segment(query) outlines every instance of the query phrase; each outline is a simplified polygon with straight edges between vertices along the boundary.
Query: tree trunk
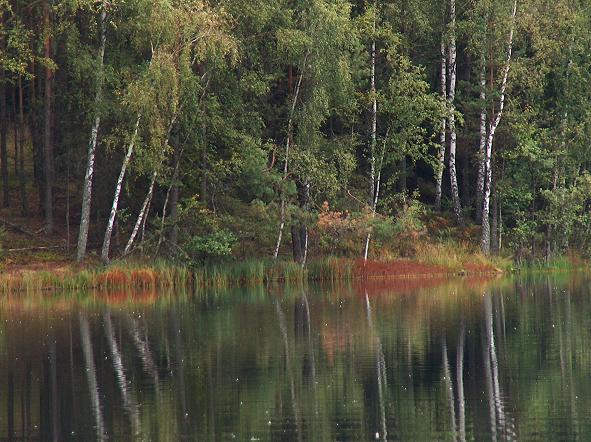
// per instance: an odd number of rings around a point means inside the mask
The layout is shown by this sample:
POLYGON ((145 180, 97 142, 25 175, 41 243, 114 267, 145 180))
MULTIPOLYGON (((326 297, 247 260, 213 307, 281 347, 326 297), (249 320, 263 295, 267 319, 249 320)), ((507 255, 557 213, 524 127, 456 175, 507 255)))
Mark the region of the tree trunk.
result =
POLYGON ((18 177, 19 149, 19 139, 20 141, 19 133, 20 131, 18 123, 17 98, 18 89, 17 84, 12 87, 12 112, 13 120, 12 118, 13 126, 13 138, 14 156, 13 161, 14 173, 15 177, 18 177))
POLYGON ((179 166, 176 162, 170 185, 168 188, 163 206, 160 232, 158 242, 156 249, 155 256, 157 256, 159 252, 162 243, 164 239, 167 213, 168 206, 171 199, 172 190, 178 178, 179 166))
POLYGON ((301 241, 300 226, 296 224, 291 225, 292 249, 292 253, 294 261, 300 263, 302 262, 303 254, 302 246, 301 241))
POLYGON ((95 119, 91 131, 87 153, 87 162, 84 183, 81 212, 80 224, 77 249, 77 261, 80 262, 85 257, 86 251, 90 218, 90 214, 92 195, 92 186, 94 171, 94 166, 96 149, 98 132, 100 124, 100 107, 102 100, 102 93, 104 57, 106 42, 106 5, 103 3, 100 17, 101 37, 100 44, 97 57, 98 63, 97 82, 95 96, 95 119))
POLYGON ((477 222, 481 222, 482 218, 483 201, 484 193, 484 187, 486 168, 486 160, 485 155, 487 131, 486 90, 486 58, 484 55, 484 48, 483 50, 483 55, 481 58, 481 67, 479 80, 480 86, 480 104, 481 108, 480 119, 479 142, 478 159, 478 170, 476 196, 476 218, 477 222))
POLYGON ((152 198, 155 183, 157 176, 157 172, 154 172, 150 183, 149 188, 143 203, 137 219, 127 244, 124 250, 124 255, 130 254, 135 239, 138 233, 140 228, 144 223, 145 218, 147 217, 147 213, 150 202, 152 198))
POLYGON ((28 216, 28 207, 26 187, 26 181, 24 161, 25 151, 25 133, 26 127, 24 113, 24 102, 22 81, 22 77, 19 75, 18 82, 19 120, 20 129, 19 150, 19 173, 18 171, 19 180, 21 203, 22 216, 28 216))
MULTIPOLYGON (((442 189, 443 175, 445 164, 446 136, 446 118, 444 117, 441 122, 440 142, 437 159, 436 186, 435 207, 437 211, 441 210, 442 189)), ((440 83, 440 93, 443 100, 446 100, 447 96, 447 66, 446 47, 444 39, 442 35, 440 52, 441 56, 440 83)))
MULTIPOLYGON (((3 194, 3 207, 9 207, 8 177, 7 152, 8 119, 6 92, 6 74, 4 69, 0 69, 0 165, 2 178, 3 194)), ((4 37, 0 35, 0 53, 4 51, 5 45, 4 37)), ((3 26, 4 18, 4 14, 3 10, 0 14, 0 26, 3 26)))
POLYGON ((497 255, 499 251, 499 245, 498 241, 499 237, 499 211, 498 196, 496 186, 493 186, 492 197, 492 213, 491 236, 491 250, 493 255, 497 255))
POLYGON ((101 254, 101 260, 105 263, 109 262, 110 243, 115 219, 117 212, 119 199, 123 182, 127 168, 133 152, 141 118, 141 114, 139 114, 137 118, 135 128, 128 146, 127 152, 123 161, 121 169, 116 186, 111 210, 106 229, 101 254))
MULTIPOLYGON (((285 182, 287 181, 289 168, 289 156, 293 133, 293 121, 296 107, 299 96, 304 73, 309 53, 308 51, 304 58, 301 69, 300 74, 292 102, 289 117, 287 131, 285 149, 285 159, 283 173, 283 186, 285 186, 285 182)), ((280 221, 280 225, 276 245, 274 250, 273 259, 277 259, 282 240, 283 232, 285 226, 285 222, 287 206, 286 196, 284 190, 281 190, 280 221)))
MULTIPOLYGON (((302 248, 302 258, 300 263, 303 269, 306 263, 308 254, 308 243, 309 245, 308 236, 308 228, 305 224, 300 226, 300 240, 302 248)), ((310 192, 310 184, 305 182, 303 192, 303 208, 307 214, 309 210, 310 192)))
POLYGON ((179 232, 177 223, 178 221, 179 184, 180 170, 180 159, 181 153, 179 147, 175 145, 173 152, 173 159, 175 166, 170 198, 170 214, 171 228, 169 234, 169 242, 173 249, 176 249, 178 241, 178 234, 179 232))
POLYGON ((457 56, 456 49, 456 15, 455 0, 450 0, 450 32, 449 55, 449 61, 448 65, 449 73, 448 109, 448 125, 450 134, 449 170, 453 208, 455 219, 458 224, 462 222, 462 211, 457 179, 456 164, 456 152, 457 138, 455 120, 455 94, 457 74, 457 64, 456 60, 457 56))
POLYGON ((517 0, 514 0, 511 19, 512 19, 509 35, 506 62, 504 68, 503 77, 501 85, 499 109, 495 118, 491 122, 486 144, 485 161, 486 172, 485 187, 483 202, 482 221, 482 230, 481 247, 484 254, 488 255, 490 252, 490 223, 489 216, 490 198, 492 179, 491 162, 492 150, 495 133, 502 116, 505 102, 505 96, 512 54, 513 40, 516 13, 517 11, 517 0))
MULTIPOLYGON (((371 117, 370 153, 370 181, 369 196, 368 200, 369 206, 372 211, 372 219, 375 215, 376 205, 374 202, 376 201, 376 156, 377 132, 377 106, 376 83, 376 42, 374 38, 371 45, 370 72, 370 92, 372 100, 371 117)), ((369 247, 372 233, 370 228, 367 234, 364 247, 364 263, 368 258, 369 247)), ((373 31, 375 35, 377 23, 377 2, 374 0, 374 8, 373 31)))
MULTIPOLYGON (((6 83, 7 78, 5 70, 1 68, 0 73, 0 119, 2 120, 0 123, 0 154, 3 195, 3 208, 9 207, 10 204, 8 166, 8 147, 7 143, 8 129, 8 117, 6 83)), ((0 38, 0 53, 6 49, 6 41, 3 34, 0 38)), ((4 26, 5 16, 4 10, 0 12, 0 28, 4 26)), ((16 124, 16 116, 15 118, 15 126, 16 124)))
MULTIPOLYGON (((44 200, 45 232, 48 235, 52 234, 54 229, 53 206, 53 147, 52 124, 53 78, 53 72, 50 66, 46 66, 44 77, 44 125, 43 148, 44 188, 43 202, 44 200)), ((43 4, 44 24, 45 31, 44 46, 44 55, 47 60, 52 59, 51 18, 49 1, 45 0, 43 4)), ((4 169, 2 173, 4 176, 4 169)))
POLYGON ((38 89, 36 82, 36 72, 34 60, 31 64, 31 72, 34 77, 30 79, 29 98, 29 120, 31 124, 31 132, 33 163, 33 176, 36 187, 37 185, 38 201, 38 209, 41 214, 43 211, 43 203, 44 187, 42 173, 43 155, 42 140, 40 122, 40 118, 38 112, 38 104, 39 100, 37 94, 38 89))

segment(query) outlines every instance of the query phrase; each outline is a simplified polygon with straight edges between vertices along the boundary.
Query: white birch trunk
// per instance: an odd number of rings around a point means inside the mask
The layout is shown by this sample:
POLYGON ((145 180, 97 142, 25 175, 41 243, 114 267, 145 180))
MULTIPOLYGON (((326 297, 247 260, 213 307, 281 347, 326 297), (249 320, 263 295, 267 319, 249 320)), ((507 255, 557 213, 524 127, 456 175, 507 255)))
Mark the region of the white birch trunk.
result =
MULTIPOLYGON (((441 210, 442 189, 443 173, 445 165, 446 136, 447 122, 447 118, 443 117, 441 123, 440 142, 437 160, 438 160, 436 175, 436 194, 435 205, 437 211, 441 210)), ((441 58, 440 81, 440 92, 443 99, 447 100, 447 64, 446 47, 444 39, 442 35, 441 46, 441 58)))
POLYGON ((512 54, 514 30, 517 7, 517 0, 514 0, 512 11, 511 22, 508 42, 506 62, 503 71, 503 77, 501 85, 499 110, 494 120, 491 119, 486 145, 485 159, 486 175, 483 203, 482 220, 482 230, 481 247, 484 254, 488 255, 490 252, 490 222, 489 218, 490 204, 490 198, 492 179, 491 161, 494 136, 501 119, 505 103, 505 97, 512 54))
POLYGON ((451 27, 449 49, 449 64, 448 62, 449 76, 448 105, 448 124, 450 135, 449 170, 454 215, 457 223, 462 223, 462 211, 457 180, 456 161, 456 152, 457 138, 455 120, 455 96, 457 73, 456 33, 456 13, 455 0, 450 0, 450 25, 451 27))
POLYGON ((114 223, 118 208, 118 204, 124 177, 125 179, 126 170, 130 161, 134 148, 136 139, 138 132, 141 118, 141 114, 138 114, 134 131, 128 146, 127 152, 123 162, 116 186, 112 206, 105 233, 101 255, 101 259, 104 263, 108 263, 109 259, 110 244, 114 223))
MULTIPOLYGON (((283 173, 283 182, 287 180, 289 168, 289 156, 291 144, 291 140, 293 133, 293 120, 298 99, 309 52, 307 52, 304 58, 300 74, 294 95, 290 111, 287 130, 287 134, 285 148, 285 159, 283 173)), ((282 192, 280 210, 280 225, 276 245, 274 250, 273 259, 277 259, 282 240, 285 223, 287 204, 284 190, 282 192)))
MULTIPOLYGON (((371 45, 370 86, 370 92, 372 96, 372 114, 370 144, 370 179, 369 202, 372 213, 372 220, 375 216, 377 202, 376 179, 376 158, 377 126, 377 107, 376 84, 375 67, 376 69, 376 42, 374 38, 371 45)), ((372 233, 371 228, 366 237, 364 249, 364 263, 368 258, 369 247, 372 233)), ((375 35, 376 29, 377 2, 374 1, 374 8, 373 31, 375 35)))
POLYGON ((486 168, 486 157, 485 153, 486 149, 487 129, 486 92, 486 59, 484 55, 481 58, 481 68, 479 81, 480 83, 480 99, 481 103, 480 124, 479 139, 478 162, 479 166, 477 178, 476 200, 477 208, 477 220, 481 220, 482 216, 482 209, 486 168))
MULTIPOLYGON (((301 265, 302 268, 304 268, 306 264, 308 254, 309 236, 308 228, 307 225, 304 229, 304 234, 303 255, 301 265)), ((306 200, 305 209, 307 211, 309 210, 310 186, 309 182, 305 186, 305 196, 306 200)))
POLYGON ((78 262, 82 261, 85 257, 86 251, 90 218, 90 214, 92 194, 92 184, 94 172, 94 167, 97 139, 100 122, 100 112, 98 108, 102 100, 102 92, 104 57, 106 42, 106 6, 104 3, 100 17, 101 25, 101 41, 98 53, 98 70, 97 87, 95 97, 96 115, 92 128, 88 146, 87 163, 85 175, 82 202, 81 215, 76 258, 78 262))
POLYGON ((124 250, 123 255, 127 255, 131 252, 133 244, 142 224, 143 226, 144 218, 146 217, 149 204, 152 198, 153 192, 155 186, 155 182, 157 177, 157 172, 154 172, 148 190, 132 232, 124 250))

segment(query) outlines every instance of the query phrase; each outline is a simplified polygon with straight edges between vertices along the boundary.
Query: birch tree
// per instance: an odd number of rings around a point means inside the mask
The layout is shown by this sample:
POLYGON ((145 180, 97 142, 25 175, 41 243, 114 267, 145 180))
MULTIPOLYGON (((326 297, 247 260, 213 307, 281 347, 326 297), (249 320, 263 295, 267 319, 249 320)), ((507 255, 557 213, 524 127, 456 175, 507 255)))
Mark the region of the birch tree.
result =
POLYGON ((450 13, 449 36, 448 59, 448 64, 449 86, 447 99, 448 109, 448 125, 450 138, 449 157, 449 170, 452 200, 454 216, 457 223, 462 223, 462 210, 458 186, 456 167, 456 150, 457 144, 456 121, 456 112, 455 101, 457 74, 456 26, 456 4, 455 0, 450 0, 450 13))
MULTIPOLYGON (((137 116, 134 129, 128 143, 115 188, 113 200, 102 246, 101 259, 104 263, 109 261, 111 238, 118 209, 122 186, 131 160, 138 143, 140 130, 140 123, 145 120, 148 144, 152 147, 150 156, 157 158, 152 164, 163 162, 163 156, 169 152, 168 137, 180 109, 180 94, 183 76, 192 71, 194 65, 210 55, 222 58, 233 49, 233 42, 226 32, 227 24, 226 17, 199 0, 171 9, 165 4, 153 3, 145 25, 150 31, 145 42, 151 48, 151 58, 146 71, 140 79, 130 86, 127 100, 130 107, 136 111, 137 116)), ((151 185, 150 198, 153 190, 151 185)))
POLYGON ((289 163, 283 163, 283 180, 280 188, 281 198, 279 230, 273 253, 275 259, 279 254, 284 227, 288 220, 287 215, 291 215, 292 227, 292 244, 294 259, 305 266, 308 250, 308 213, 315 194, 328 194, 337 190, 339 173, 346 174, 347 169, 335 170, 334 154, 340 148, 342 163, 349 163, 351 141, 332 142, 323 131, 323 126, 332 115, 339 122, 336 110, 351 111, 354 104, 349 98, 354 92, 354 86, 351 80, 351 66, 348 59, 348 52, 356 43, 356 34, 350 19, 351 5, 344 1, 330 2, 323 0, 315 0, 307 4, 297 5, 295 9, 300 18, 295 24, 277 30, 278 44, 277 50, 290 66, 298 66, 297 79, 293 92, 286 104, 288 121, 284 152, 289 154, 289 163), (296 205, 290 203, 290 194, 298 196, 296 205))
MULTIPOLYGON (((435 206, 436 210, 441 210, 442 189, 444 166, 445 168, 445 161, 446 143, 447 139, 446 135, 447 129, 447 119, 445 115, 441 121, 440 137, 437 160, 436 177, 436 189, 435 206)), ((447 100, 447 60, 445 38, 443 34, 441 38, 440 51, 441 58, 440 65, 440 93, 443 101, 447 100)))
MULTIPOLYGON (((374 1, 373 22, 372 30, 374 35, 371 42, 370 65, 370 81, 371 113, 370 157, 370 178, 369 201, 369 206, 373 217, 375 217, 376 207, 379 196, 379 189, 381 174, 381 169, 378 173, 378 178, 376 183, 376 159, 378 106, 377 108, 376 73, 376 24, 378 11, 377 10, 377 1, 374 1)), ((371 236, 371 229, 366 236, 364 250, 364 261, 367 261, 371 236)))
POLYGON ((102 94, 104 71, 104 59, 106 43, 106 9, 107 5, 104 1, 101 6, 100 17, 100 42, 97 57, 97 74, 95 98, 94 102, 95 110, 95 115, 88 144, 87 163, 84 179, 80 223, 77 250, 76 258, 79 263, 85 258, 87 243, 89 226, 90 222, 90 212, 92 196, 92 188, 94 172, 95 155, 99 128, 101 119, 100 110, 102 99, 102 94))
POLYGON ((491 120, 489 125, 485 151, 485 167, 486 173, 484 191, 482 217, 482 229, 481 246, 483 253, 490 254, 490 226, 489 211, 492 177, 491 162, 494 137, 498 126, 501 120, 505 104, 506 92, 512 56, 515 24, 518 1, 514 0, 511 14, 509 34, 507 44, 507 51, 506 60, 504 65, 500 89, 500 94, 498 110, 496 116, 491 116, 491 120))

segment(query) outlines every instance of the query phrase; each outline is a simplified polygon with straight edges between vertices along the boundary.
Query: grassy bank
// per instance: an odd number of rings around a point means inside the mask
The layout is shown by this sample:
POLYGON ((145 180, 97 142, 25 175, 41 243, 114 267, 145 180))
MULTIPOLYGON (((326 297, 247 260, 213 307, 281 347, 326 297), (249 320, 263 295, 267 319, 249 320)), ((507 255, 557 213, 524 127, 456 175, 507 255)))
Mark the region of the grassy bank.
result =
POLYGON ((554 270, 569 270, 588 266, 588 261, 574 256, 558 257, 550 261, 536 261, 517 265, 509 257, 486 257, 467 243, 449 242, 422 243, 412 259, 397 258, 367 261, 333 257, 311 259, 304 268, 291 260, 264 260, 258 259, 234 261, 191 268, 182 264, 165 261, 141 261, 137 260, 119 261, 108 266, 96 264, 77 266, 66 260, 60 262, 43 261, 42 265, 6 267, 0 275, 0 293, 27 291, 67 291, 92 289, 102 291, 133 290, 143 291, 150 290, 182 291, 198 288, 222 288, 277 284, 291 285, 311 281, 335 283, 351 281, 376 280, 399 277, 445 277, 453 275, 477 275, 554 270))
POLYGON ((331 257, 311 260, 304 268, 295 262, 286 260, 262 260, 236 261, 193 268, 165 261, 150 262, 132 261, 119 262, 108 266, 99 265, 82 267, 71 265, 66 262, 61 265, 30 269, 17 267, 5 270, 0 276, 0 292, 85 290, 92 289, 107 291, 127 289, 134 290, 184 290, 196 288, 222 288, 268 284, 297 284, 306 281, 335 282, 396 277, 499 273, 503 271, 496 262, 484 261, 482 257, 456 254, 454 258, 442 249, 437 249, 421 260, 400 259, 385 261, 366 261, 331 257))

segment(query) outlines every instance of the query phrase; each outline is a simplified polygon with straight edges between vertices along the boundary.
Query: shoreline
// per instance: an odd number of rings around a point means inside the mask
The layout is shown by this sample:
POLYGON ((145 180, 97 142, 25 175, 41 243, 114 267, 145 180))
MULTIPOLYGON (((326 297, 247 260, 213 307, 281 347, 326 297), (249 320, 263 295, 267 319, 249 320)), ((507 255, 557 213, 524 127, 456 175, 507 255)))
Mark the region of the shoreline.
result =
POLYGON ((311 282, 339 284, 350 282, 355 284, 366 282, 371 283, 405 279, 428 279, 467 277, 499 277, 510 274, 577 270, 585 267, 588 262, 561 260, 554 268, 551 262, 544 267, 539 265, 520 268, 500 268, 475 256, 460 265, 446 266, 412 259, 397 259, 385 261, 353 259, 332 257, 311 260, 304 268, 292 261, 282 260, 259 260, 237 261, 191 268, 183 264, 170 261, 153 261, 139 260, 117 261, 105 266, 93 261, 79 266, 67 260, 8 264, 0 273, 0 293, 11 293, 31 291, 120 290, 192 290, 198 288, 215 289, 249 287, 261 285, 299 284, 311 282))

